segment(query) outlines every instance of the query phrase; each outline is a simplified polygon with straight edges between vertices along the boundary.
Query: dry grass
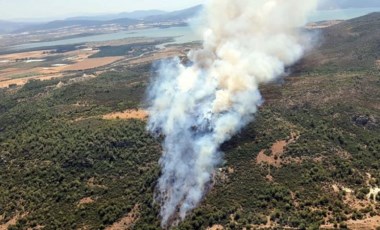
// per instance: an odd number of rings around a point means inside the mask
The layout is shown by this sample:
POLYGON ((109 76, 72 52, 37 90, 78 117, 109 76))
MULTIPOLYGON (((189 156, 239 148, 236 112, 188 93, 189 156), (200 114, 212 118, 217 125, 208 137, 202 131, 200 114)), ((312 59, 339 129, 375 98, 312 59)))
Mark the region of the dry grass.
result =
POLYGON ((15 79, 7 79, 3 81, 0 80, 0 88, 6 88, 10 86, 8 85, 16 84, 17 86, 21 86, 26 84, 28 81, 33 79, 38 80, 50 80, 55 78, 59 78, 63 76, 62 74, 57 74, 55 75, 39 76, 15 79))
POLYGON ((104 115, 103 118, 104 119, 108 120, 121 119, 127 119, 125 120, 132 119, 136 119, 143 120, 147 119, 148 115, 148 114, 146 111, 142 110, 127 110, 123 112, 117 112, 109 114, 104 115))
POLYGON ((0 60, 10 60, 23 59, 27 58, 38 59, 43 58, 49 55, 47 52, 50 50, 43 50, 39 51, 25 52, 9 54, 4 55, 0 55, 0 60))
POLYGON ((104 66, 111 64, 123 58, 124 57, 106 57, 102 58, 97 58, 87 59, 66 67, 62 70, 66 71, 73 71, 86 70, 104 66))

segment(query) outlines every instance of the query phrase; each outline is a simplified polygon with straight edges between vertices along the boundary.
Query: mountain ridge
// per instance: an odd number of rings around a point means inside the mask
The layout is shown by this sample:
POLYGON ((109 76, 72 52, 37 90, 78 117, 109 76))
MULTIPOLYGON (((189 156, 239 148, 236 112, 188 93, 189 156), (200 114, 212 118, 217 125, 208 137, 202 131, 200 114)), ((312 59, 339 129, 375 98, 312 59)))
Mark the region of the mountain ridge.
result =
POLYGON ((29 26, 18 27, 13 30, 8 30, 8 32, 17 33, 34 31, 41 30, 45 30, 58 29, 66 27, 75 26, 98 26, 110 24, 116 24, 121 26, 125 26, 136 25, 143 22, 150 23, 161 23, 166 22, 185 21, 193 17, 203 9, 202 5, 199 5, 181 10, 169 12, 160 11, 156 10, 140 11, 135 11, 128 13, 122 13, 115 15, 111 16, 99 17, 96 16, 92 17, 78 17, 70 18, 62 20, 57 20, 45 23, 29 26), (130 17, 123 17, 127 15, 130 17), (91 19, 97 19, 95 20, 89 20, 91 19), (106 19, 108 20, 101 20, 106 19))

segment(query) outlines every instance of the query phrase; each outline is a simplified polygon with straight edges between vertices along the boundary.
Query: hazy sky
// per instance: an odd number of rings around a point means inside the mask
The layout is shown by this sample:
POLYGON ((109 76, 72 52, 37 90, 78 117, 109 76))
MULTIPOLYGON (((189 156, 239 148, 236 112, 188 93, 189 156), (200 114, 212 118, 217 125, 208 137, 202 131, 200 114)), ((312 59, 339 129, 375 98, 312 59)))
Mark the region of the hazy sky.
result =
POLYGON ((122 12, 146 9, 152 9, 173 10, 180 9, 196 5, 197 4, 206 2, 204 0, 0 0, 0 19, 40 18, 59 18, 63 16, 73 16, 89 14, 110 13, 122 12))
MULTIPOLYGON (((96 14, 125 12, 137 10, 148 9, 175 10, 193 6, 201 3, 205 3, 208 0, 0 0, 0 20, 21 19, 62 19, 66 17, 92 15, 96 14)), ((380 0, 320 0, 326 9, 345 7, 380 7, 380 0)), ((308 0, 299 0, 303 2, 308 0)))

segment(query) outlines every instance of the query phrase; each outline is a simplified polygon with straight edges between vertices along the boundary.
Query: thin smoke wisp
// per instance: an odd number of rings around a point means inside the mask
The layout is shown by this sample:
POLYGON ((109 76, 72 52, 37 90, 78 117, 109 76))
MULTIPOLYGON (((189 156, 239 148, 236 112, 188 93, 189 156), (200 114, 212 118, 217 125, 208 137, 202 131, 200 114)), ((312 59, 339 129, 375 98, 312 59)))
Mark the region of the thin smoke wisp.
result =
POLYGON ((148 91, 149 114, 148 129, 152 134, 163 136, 163 154, 160 160, 161 172, 157 187, 157 200, 161 205, 162 226, 167 227, 185 218, 189 211, 197 207, 209 189, 214 170, 221 163, 222 155, 219 149, 222 144, 229 139, 252 120, 263 100, 259 90, 259 85, 271 82, 284 75, 285 69, 300 59, 304 53, 305 35, 300 28, 306 24, 308 16, 313 12, 317 5, 317 0, 210 0, 206 6, 202 18, 204 25, 203 45, 201 49, 190 51, 188 55, 191 65, 185 65, 177 58, 163 62, 148 91))

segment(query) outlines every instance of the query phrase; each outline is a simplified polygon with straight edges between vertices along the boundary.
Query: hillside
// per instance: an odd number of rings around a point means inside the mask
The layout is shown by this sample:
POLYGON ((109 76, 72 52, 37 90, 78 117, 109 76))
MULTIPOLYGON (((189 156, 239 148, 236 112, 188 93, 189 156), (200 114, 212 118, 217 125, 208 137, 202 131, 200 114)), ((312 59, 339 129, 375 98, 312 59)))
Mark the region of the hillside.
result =
MULTIPOLYGON (((323 30, 323 42, 298 65, 295 72, 281 82, 262 87, 265 102, 255 120, 231 140, 222 145, 225 160, 214 174, 211 190, 200 206, 190 214, 186 220, 173 229, 348 229, 375 229, 379 226, 380 216, 379 190, 380 182, 380 75, 375 62, 379 51, 378 30, 379 14, 373 14, 351 20, 323 30)), ((159 173, 158 160, 162 151, 158 140, 148 135, 145 128, 146 122, 141 109, 152 70, 152 64, 148 58, 140 61, 120 63, 109 68, 100 68, 69 74, 65 77, 43 81, 33 80, 22 87, 0 88, 0 229, 103 229, 160 229, 159 210, 158 204, 154 202, 154 190, 159 173), (97 76, 83 81, 83 73, 97 76)))
POLYGON ((363 70, 375 67, 375 63, 380 59, 380 13, 373 13, 365 16, 349 20, 321 30, 319 34, 319 44, 313 52, 307 55, 301 68, 307 67, 311 66, 307 69, 315 69, 327 71, 363 70))

